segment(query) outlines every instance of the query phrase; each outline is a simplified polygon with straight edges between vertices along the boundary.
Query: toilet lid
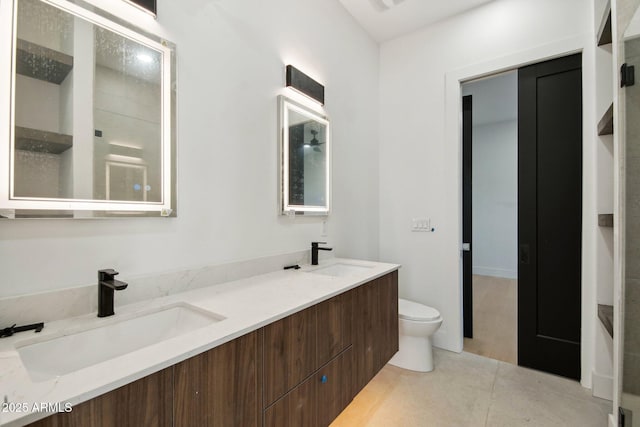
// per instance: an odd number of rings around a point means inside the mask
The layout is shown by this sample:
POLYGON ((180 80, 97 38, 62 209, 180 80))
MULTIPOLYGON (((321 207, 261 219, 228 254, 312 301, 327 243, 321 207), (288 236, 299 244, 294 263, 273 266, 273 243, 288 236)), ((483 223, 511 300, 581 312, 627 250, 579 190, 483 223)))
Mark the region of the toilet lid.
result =
POLYGON ((440 313, 434 308, 425 305, 399 298, 399 317, 408 320, 423 321, 436 319, 440 317, 440 313))

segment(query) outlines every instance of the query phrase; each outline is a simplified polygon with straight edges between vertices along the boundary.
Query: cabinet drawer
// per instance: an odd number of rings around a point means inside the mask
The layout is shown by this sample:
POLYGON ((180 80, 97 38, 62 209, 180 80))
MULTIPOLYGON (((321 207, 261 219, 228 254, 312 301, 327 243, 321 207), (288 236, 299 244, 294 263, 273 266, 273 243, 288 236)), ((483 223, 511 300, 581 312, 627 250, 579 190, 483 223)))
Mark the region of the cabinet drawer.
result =
POLYGON ((319 370, 319 371, 314 377, 318 388, 317 397, 318 407, 317 416, 318 426, 328 426, 342 411, 351 401, 353 397, 352 382, 351 376, 352 368, 353 354, 352 347, 350 347, 332 361, 319 370), (323 376, 325 379, 323 383, 323 376))
POLYGON ((264 417, 264 427, 321 427, 328 426, 350 402, 352 394, 350 374, 352 357, 351 346, 337 357, 320 369, 309 378, 265 410, 264 417))

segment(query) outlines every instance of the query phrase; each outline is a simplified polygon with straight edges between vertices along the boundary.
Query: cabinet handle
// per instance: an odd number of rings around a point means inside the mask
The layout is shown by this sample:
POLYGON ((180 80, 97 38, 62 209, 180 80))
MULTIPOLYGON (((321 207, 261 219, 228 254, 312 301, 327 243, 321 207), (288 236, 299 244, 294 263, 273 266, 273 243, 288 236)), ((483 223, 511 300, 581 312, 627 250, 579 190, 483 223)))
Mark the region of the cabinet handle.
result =
POLYGON ((321 383, 327 383, 328 379, 326 375, 323 375, 321 378, 321 383))

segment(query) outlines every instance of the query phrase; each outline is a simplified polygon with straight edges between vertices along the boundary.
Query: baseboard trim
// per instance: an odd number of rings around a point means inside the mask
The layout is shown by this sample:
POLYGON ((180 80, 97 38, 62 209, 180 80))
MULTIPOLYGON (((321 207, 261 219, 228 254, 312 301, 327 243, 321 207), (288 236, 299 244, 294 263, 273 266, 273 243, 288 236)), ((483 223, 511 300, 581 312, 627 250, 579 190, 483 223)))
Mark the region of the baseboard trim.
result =
POLYGON ((614 415, 613 414, 609 414, 608 417, 608 426, 611 427, 617 427, 616 424, 616 420, 614 415))
POLYGON ((611 376, 607 376, 599 374, 593 370, 592 375, 592 396, 612 401, 613 399, 613 379, 611 376))
POLYGON ((480 266, 473 266, 472 270, 474 275, 480 275, 485 276, 505 278, 512 279, 517 279, 517 271, 505 269, 496 268, 480 266))

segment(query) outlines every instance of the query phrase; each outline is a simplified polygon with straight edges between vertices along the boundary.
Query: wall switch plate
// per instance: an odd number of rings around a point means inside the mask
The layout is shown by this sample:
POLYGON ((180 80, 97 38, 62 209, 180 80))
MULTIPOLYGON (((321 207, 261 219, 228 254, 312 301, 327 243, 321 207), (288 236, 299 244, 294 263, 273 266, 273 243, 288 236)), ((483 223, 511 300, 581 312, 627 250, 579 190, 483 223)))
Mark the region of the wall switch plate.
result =
POLYGON ((430 218, 413 218, 412 221, 411 227, 411 231, 418 232, 430 232, 432 231, 430 218))

